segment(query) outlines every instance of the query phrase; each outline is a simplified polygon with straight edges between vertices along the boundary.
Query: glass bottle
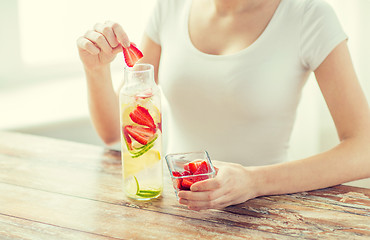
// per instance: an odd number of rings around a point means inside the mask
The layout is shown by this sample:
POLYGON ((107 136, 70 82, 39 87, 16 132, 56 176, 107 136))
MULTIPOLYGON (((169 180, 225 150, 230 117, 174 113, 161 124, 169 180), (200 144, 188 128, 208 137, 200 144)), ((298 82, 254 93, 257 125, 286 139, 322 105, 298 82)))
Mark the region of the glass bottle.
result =
POLYGON ((139 200, 147 200, 158 197, 162 194, 163 186, 162 151, 161 100, 161 94, 159 88, 156 84, 154 78, 154 67, 149 64, 135 64, 133 68, 126 67, 124 73, 124 84, 121 90, 119 99, 120 103, 121 146, 122 167, 123 179, 123 187, 125 194, 129 197, 139 200))

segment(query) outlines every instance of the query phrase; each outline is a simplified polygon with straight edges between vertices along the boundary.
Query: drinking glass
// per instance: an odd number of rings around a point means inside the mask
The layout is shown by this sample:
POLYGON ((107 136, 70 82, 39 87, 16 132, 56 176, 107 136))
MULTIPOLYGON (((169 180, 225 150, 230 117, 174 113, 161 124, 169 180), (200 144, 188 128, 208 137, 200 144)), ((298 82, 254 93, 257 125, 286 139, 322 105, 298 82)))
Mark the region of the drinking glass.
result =
POLYGON ((167 154, 165 158, 169 170, 176 196, 180 190, 190 190, 191 185, 196 182, 215 177, 216 171, 214 167, 207 151, 198 151, 196 152, 177 153, 171 154, 167 154), (205 162, 207 171, 201 171, 201 173, 197 173, 197 164, 199 171, 199 166, 201 162, 205 162), (194 167, 192 170, 192 163, 194 167))

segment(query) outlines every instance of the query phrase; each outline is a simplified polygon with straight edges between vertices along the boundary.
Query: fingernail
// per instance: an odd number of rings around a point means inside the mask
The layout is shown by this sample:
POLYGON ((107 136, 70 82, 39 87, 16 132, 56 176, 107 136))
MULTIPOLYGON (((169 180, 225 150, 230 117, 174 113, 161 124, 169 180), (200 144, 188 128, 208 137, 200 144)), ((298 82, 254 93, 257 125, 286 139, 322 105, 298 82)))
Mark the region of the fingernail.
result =
POLYGON ((129 46, 130 48, 130 42, 124 42, 124 47, 128 48, 129 46))

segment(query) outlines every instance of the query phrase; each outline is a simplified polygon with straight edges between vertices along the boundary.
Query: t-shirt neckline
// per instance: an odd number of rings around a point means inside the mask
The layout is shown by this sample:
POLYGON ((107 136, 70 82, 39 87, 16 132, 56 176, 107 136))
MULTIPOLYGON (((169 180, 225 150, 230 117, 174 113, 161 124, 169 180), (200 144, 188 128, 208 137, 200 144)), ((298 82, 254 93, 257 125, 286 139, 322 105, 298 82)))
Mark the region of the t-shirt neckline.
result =
POLYGON ((192 51, 201 56, 210 58, 219 59, 229 58, 236 57, 240 55, 246 54, 251 51, 259 45, 272 29, 278 15, 282 8, 283 2, 285 2, 285 0, 280 0, 279 4, 274 13, 272 17, 264 30, 256 40, 250 45, 245 48, 240 50, 237 52, 229 54, 221 55, 219 55, 209 54, 201 51, 194 46, 190 38, 189 29, 189 19, 190 11, 192 4, 193 0, 189 0, 185 9, 185 20, 183 24, 185 25, 183 29, 185 30, 184 35, 185 33, 185 38, 186 44, 190 49, 192 51))

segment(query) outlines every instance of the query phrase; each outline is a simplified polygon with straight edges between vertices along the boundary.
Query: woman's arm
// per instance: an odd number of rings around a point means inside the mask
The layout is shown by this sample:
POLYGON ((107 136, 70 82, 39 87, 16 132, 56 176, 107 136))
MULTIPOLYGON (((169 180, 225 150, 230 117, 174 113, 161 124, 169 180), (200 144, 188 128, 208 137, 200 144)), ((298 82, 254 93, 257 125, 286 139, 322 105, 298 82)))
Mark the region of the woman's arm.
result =
POLYGON ((263 167, 259 171, 264 172, 263 178, 259 181, 269 183, 269 187, 262 190, 259 195, 284 193, 311 190, 335 185, 363 178, 370 177, 370 113, 368 104, 356 76, 349 53, 346 41, 344 41, 337 46, 317 69, 315 74, 322 93, 328 106, 336 127, 340 141, 338 145, 331 150, 309 158, 268 167, 263 167), (275 179, 283 180, 282 184, 271 184, 275 179))
POLYGON ((331 186, 359 179, 370 177, 370 114, 369 107, 354 70, 346 42, 344 41, 336 47, 316 70, 315 75, 322 93, 328 106, 336 127, 340 142, 337 146, 328 151, 309 158, 268 167, 262 167, 258 171, 262 172, 260 182, 269 187, 261 188, 260 195, 285 193, 310 190, 331 186), (279 180, 280 184, 273 184, 274 180, 279 180))
POLYGON ((76 41, 80 57, 84 67, 87 84, 89 109, 92 122, 98 134, 106 144, 110 144, 119 139, 119 126, 118 103, 113 89, 111 77, 110 64, 114 59, 118 53, 122 51, 121 44, 127 47, 130 43, 127 35, 119 24, 112 22, 97 23, 92 30, 88 31, 76 41))
MULTIPOLYGON (((112 144, 120 140, 119 123, 119 107, 117 95, 113 87, 111 77, 110 64, 118 53, 122 51, 120 43, 124 46, 129 46, 130 42, 127 35, 119 24, 112 22, 107 22, 103 24, 99 23, 94 26, 94 29, 89 31, 77 40, 77 44, 81 60, 84 66, 87 83, 88 95, 88 100, 91 119, 95 129, 102 140, 107 144, 112 144)), ((145 35, 141 49, 145 55, 141 61, 153 64, 157 70, 159 64, 160 52, 160 46, 153 42, 145 35)))
POLYGON ((345 40, 335 48, 318 68, 315 73, 319 85, 333 118, 341 142, 332 149, 323 153, 304 159, 273 165, 257 167, 243 167, 237 164, 227 164, 223 167, 219 165, 219 172, 216 178, 193 184, 190 192, 183 191, 179 193, 180 203, 188 205, 190 209, 198 210, 210 208, 221 208, 246 201, 251 198, 264 195, 283 194, 317 189, 335 185, 354 180, 370 177, 370 110, 355 73, 345 40))

